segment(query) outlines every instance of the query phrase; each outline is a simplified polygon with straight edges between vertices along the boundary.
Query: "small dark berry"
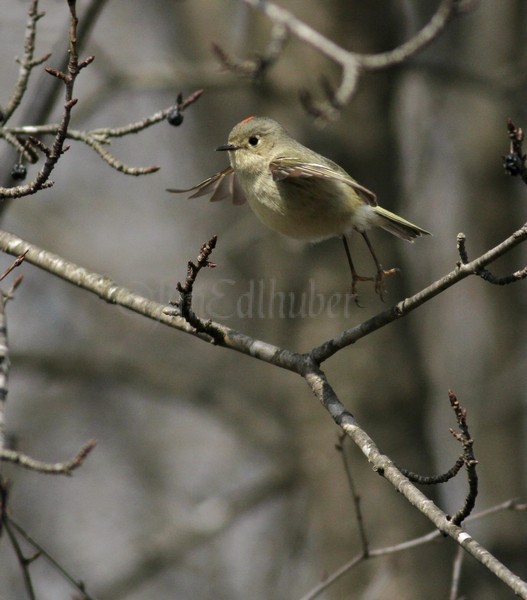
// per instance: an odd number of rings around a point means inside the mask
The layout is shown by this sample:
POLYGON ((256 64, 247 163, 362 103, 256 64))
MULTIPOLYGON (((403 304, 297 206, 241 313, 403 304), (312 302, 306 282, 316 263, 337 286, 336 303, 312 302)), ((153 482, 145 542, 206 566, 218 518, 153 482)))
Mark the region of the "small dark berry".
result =
POLYGON ((27 174, 27 170, 25 165, 21 163, 17 163, 12 167, 11 172, 11 177, 15 180, 21 181, 25 179, 27 174))
POLYGON ((515 176, 521 173, 524 168, 524 162, 525 158, 521 157, 516 154, 511 153, 503 157, 503 165, 506 173, 510 175, 515 176))
POLYGON ((178 126, 182 124, 183 120, 183 116, 177 107, 173 107, 170 111, 167 116, 167 120, 170 125, 174 126, 178 126))

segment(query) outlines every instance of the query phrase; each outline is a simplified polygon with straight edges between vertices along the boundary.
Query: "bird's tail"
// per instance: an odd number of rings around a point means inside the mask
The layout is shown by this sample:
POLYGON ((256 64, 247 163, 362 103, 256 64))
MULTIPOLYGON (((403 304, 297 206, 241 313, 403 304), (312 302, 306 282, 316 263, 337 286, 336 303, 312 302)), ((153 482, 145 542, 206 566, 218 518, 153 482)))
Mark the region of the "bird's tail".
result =
POLYGON ((431 233, 417 226, 397 215, 379 206, 372 207, 379 218, 378 226, 400 238, 412 242, 416 238, 422 235, 431 235, 431 233))

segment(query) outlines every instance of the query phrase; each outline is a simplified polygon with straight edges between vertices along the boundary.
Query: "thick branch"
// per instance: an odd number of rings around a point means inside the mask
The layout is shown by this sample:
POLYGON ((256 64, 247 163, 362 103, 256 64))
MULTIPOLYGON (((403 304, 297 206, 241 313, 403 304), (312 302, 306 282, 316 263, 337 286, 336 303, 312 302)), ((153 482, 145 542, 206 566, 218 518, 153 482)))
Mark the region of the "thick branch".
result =
POLYGON ((341 349, 356 342, 367 335, 406 315, 428 301, 469 276, 479 274, 483 268, 508 252, 513 248, 527 240, 527 223, 501 243, 496 246, 476 259, 466 264, 458 264, 455 269, 443 277, 412 296, 401 301, 395 305, 358 325, 342 332, 322 345, 312 350, 310 354, 319 364, 332 356, 341 349))
MULTIPOLYGON (((470 274, 476 274, 479 270, 527 238, 527 224, 501 244, 470 263, 462 264, 442 279, 363 324, 349 330, 306 355, 289 351, 255 339, 222 325, 213 324, 218 334, 216 343, 302 375, 333 419, 359 447, 378 472, 382 475, 421 512, 427 516, 439 529, 453 539, 523 598, 527 598, 527 585, 475 541, 470 535, 450 521, 445 513, 436 506, 409 481, 386 456, 381 454, 371 438, 360 427, 351 414, 340 401, 317 365, 342 348, 396 319, 403 316, 470 274)), ((89 271, 46 251, 31 245, 10 233, 0 230, 0 250, 18 256, 25 253, 25 260, 97 295, 108 302, 115 303, 180 330, 208 340, 208 336, 197 333, 184 319, 166 314, 166 307, 118 286, 107 277, 89 271)))
MULTIPOLYGON (((26 262, 33 264, 76 286, 95 294, 106 302, 118 305, 168 326, 210 341, 210 337, 198 333, 182 318, 165 313, 168 307, 134 293, 126 288, 119 286, 108 276, 92 272, 61 257, 31 244, 8 232, 0 230, 0 250, 16 256, 26 253, 26 262)), ((302 370, 305 357, 301 354, 295 353, 253 338, 221 324, 214 323, 214 328, 221 336, 221 340, 215 340, 218 344, 289 370, 298 372, 302 370)))
MULTIPOLYGON (((428 544, 441 538, 443 533, 436 529, 422 536, 402 542, 392 546, 370 549, 367 555, 360 553, 340 567, 311 590, 306 595, 302 596, 301 600, 313 600, 318 597, 334 583, 349 572, 356 566, 365 560, 375 558, 384 557, 391 554, 403 552, 424 545, 428 544)), ((526 506, 517 502, 516 500, 509 500, 500 504, 479 512, 466 519, 471 522, 485 518, 495 513, 507 510, 511 510, 526 511, 526 506)))
MULTIPOLYGON (((246 335, 219 323, 211 323, 218 336, 214 341, 220 345, 297 373, 302 373, 312 360, 319 364, 343 348, 354 343, 369 334, 406 315, 445 290, 472 274, 477 274, 479 270, 527 239, 527 223, 503 242, 476 259, 465 265, 458 265, 456 269, 426 288, 366 321, 345 331, 306 354, 290 351, 246 335)), ((98 296, 107 302, 120 305, 142 315, 184 332, 192 334, 210 342, 210 337, 197 333, 183 318, 172 315, 166 306, 141 296, 117 284, 107 276, 92 272, 61 257, 31 244, 8 232, 0 230, 0 250, 15 256, 26 253, 26 261, 98 296)))
POLYGON ((360 426, 340 401, 331 387, 323 372, 316 368, 306 371, 304 376, 309 386, 315 395, 345 432, 358 446, 375 470, 394 486, 404 497, 433 523, 440 531, 449 536, 477 560, 484 565, 522 598, 527 599, 527 583, 520 578, 511 571, 475 540, 462 528, 454 524, 444 512, 440 509, 405 477, 388 457, 381 453, 374 442, 360 426))

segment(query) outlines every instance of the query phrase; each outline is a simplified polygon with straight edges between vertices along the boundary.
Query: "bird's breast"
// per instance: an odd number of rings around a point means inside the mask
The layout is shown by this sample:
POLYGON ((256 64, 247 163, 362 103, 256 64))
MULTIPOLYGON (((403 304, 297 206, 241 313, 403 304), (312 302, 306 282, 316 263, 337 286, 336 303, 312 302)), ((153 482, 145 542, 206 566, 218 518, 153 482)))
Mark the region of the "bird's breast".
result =
POLYGON ((237 173, 249 204, 260 220, 270 228, 280 233, 293 238, 310 241, 317 241, 342 234, 351 229, 357 224, 362 229, 367 223, 367 215, 362 214, 364 203, 350 187, 339 182, 315 178, 292 177, 277 181, 273 180, 271 172, 256 175, 237 173))

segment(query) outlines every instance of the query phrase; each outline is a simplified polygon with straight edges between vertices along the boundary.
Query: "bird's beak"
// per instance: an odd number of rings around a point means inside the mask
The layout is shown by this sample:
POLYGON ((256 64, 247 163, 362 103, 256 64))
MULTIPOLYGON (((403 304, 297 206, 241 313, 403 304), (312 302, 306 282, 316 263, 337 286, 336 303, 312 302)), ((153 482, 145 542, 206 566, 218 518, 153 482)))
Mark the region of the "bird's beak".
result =
POLYGON ((229 144, 229 143, 220 146, 216 148, 216 151, 234 151, 239 149, 239 147, 234 145, 235 144, 229 144))

